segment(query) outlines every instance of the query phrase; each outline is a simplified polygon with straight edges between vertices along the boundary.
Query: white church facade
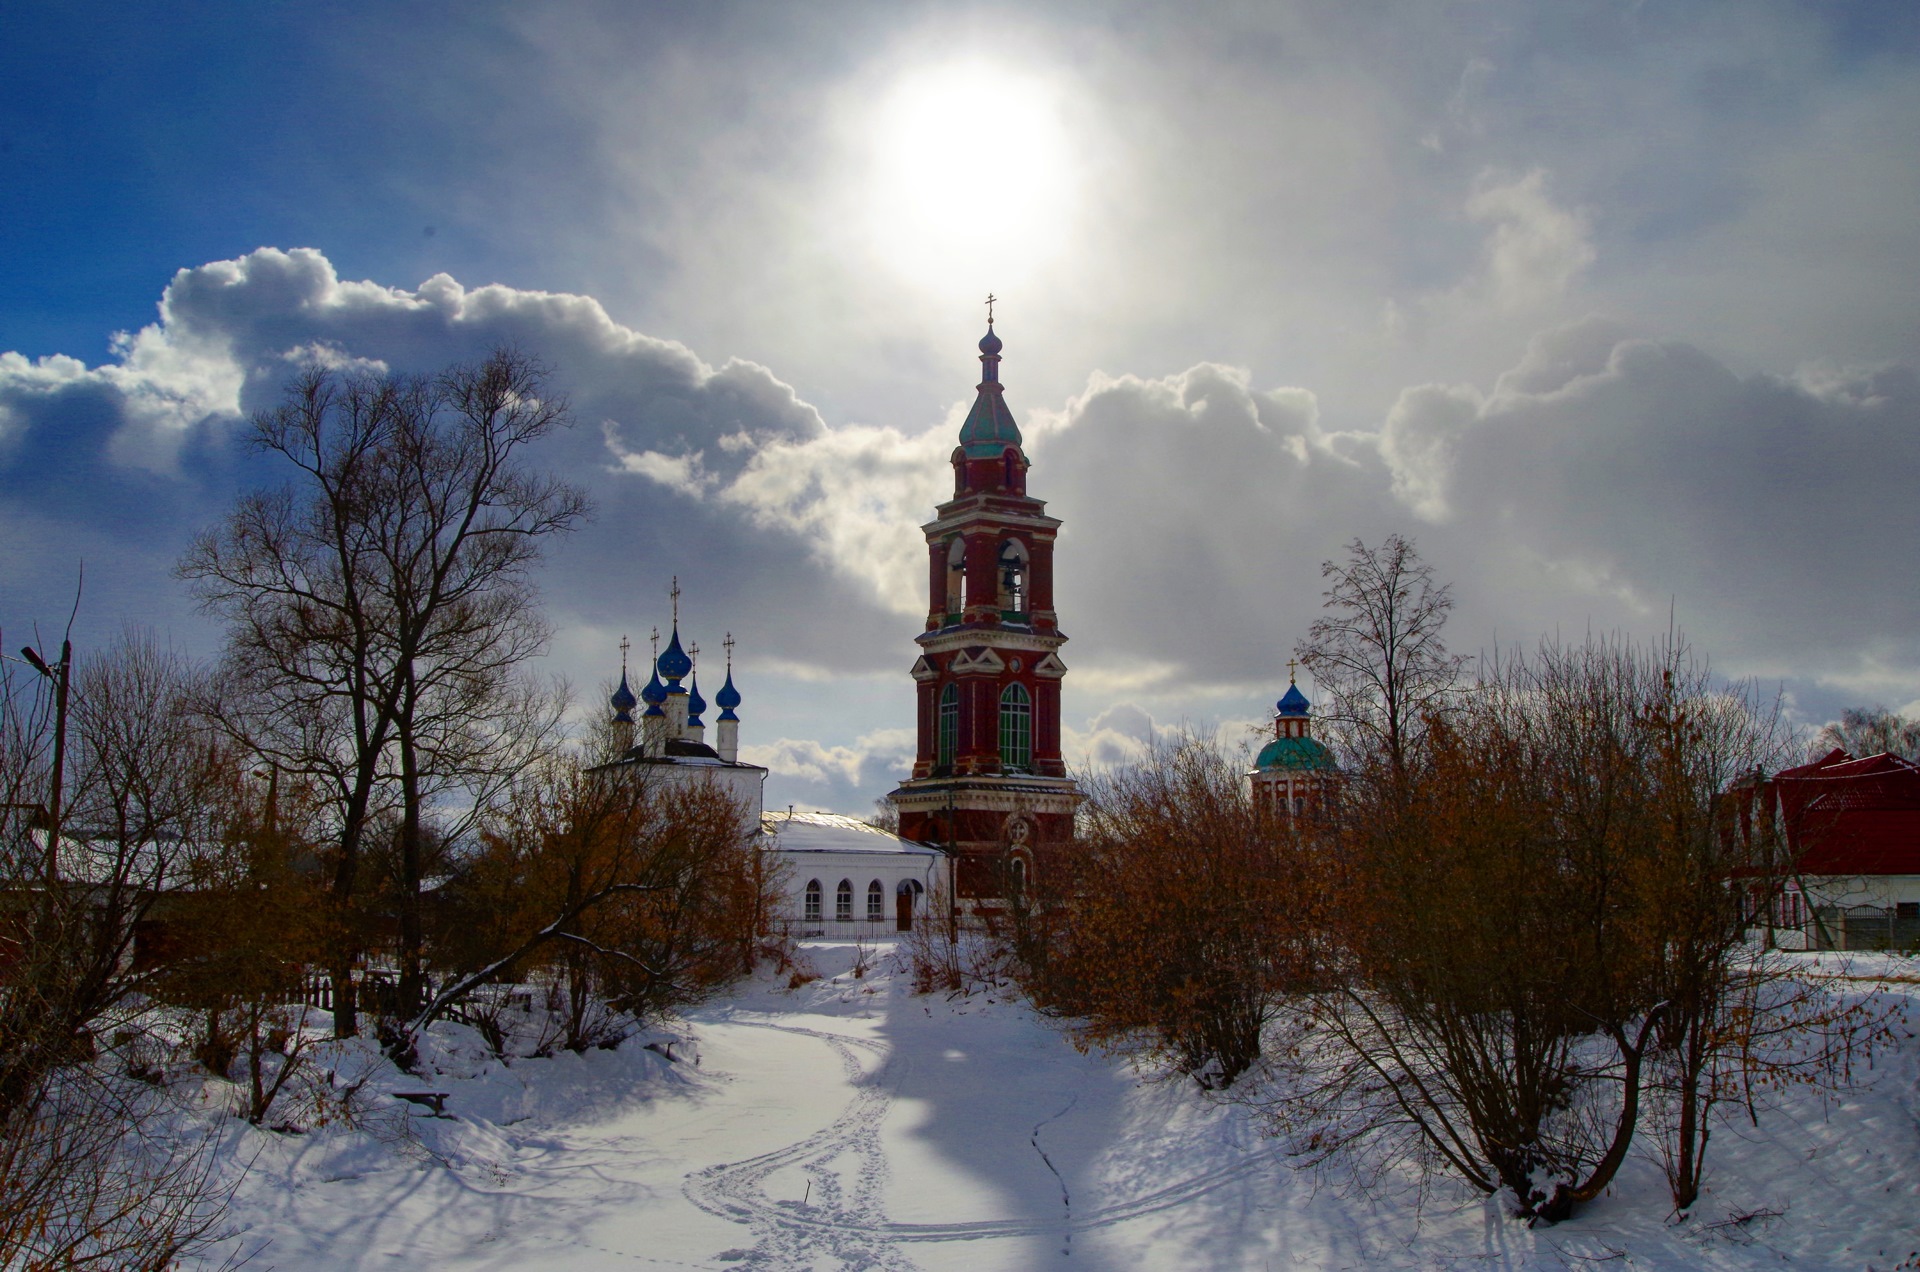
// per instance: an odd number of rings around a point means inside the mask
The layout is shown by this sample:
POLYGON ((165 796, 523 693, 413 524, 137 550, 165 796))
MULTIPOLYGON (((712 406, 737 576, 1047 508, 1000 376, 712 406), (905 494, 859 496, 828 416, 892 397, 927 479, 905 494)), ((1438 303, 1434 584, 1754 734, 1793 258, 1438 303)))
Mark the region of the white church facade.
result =
POLYGON ((702 783, 724 790, 757 828, 756 847, 775 862, 781 893, 774 917, 792 936, 859 936, 911 930, 951 888, 948 854, 935 847, 918 843, 849 816, 816 812, 763 813, 766 768, 739 759, 739 708, 744 700, 733 682, 729 633, 726 681, 712 703, 720 709, 710 744, 704 719, 709 706, 699 690, 695 662, 699 646, 682 647, 675 580, 673 623, 668 647, 654 657, 648 683, 635 695, 623 665, 620 684, 609 701, 614 725, 628 743, 621 756, 597 770, 659 784, 668 790, 702 783))
POLYGON ((782 863, 784 904, 781 915, 792 935, 858 937, 911 930, 915 923, 930 912, 936 900, 950 895, 947 855, 936 847, 914 842, 849 815, 789 811, 762 816, 762 849, 782 863))

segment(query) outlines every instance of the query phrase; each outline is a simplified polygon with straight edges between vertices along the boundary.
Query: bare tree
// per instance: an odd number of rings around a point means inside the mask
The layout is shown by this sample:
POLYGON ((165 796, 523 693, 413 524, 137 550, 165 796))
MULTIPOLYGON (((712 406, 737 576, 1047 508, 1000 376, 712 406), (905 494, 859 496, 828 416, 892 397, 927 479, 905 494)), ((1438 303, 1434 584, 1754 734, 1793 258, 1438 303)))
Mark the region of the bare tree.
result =
POLYGON ((208 796, 222 758, 192 713, 197 672, 183 659, 136 631, 102 656, 80 663, 74 679, 62 830, 54 842, 50 817, 31 796, 47 789, 49 778, 39 767, 53 723, 11 676, 1 682, 0 767, 10 795, 0 813, 0 891, 7 895, 12 947, 0 993, 0 1114, 17 1105, 45 1074, 90 1054, 94 1035, 125 1022, 135 996, 151 987, 151 971, 136 955, 136 940, 163 893, 179 884, 188 845, 218 832, 216 806, 208 796))
POLYGON ((1810 758, 1817 759, 1835 748, 1842 749, 1859 758, 1889 751, 1911 759, 1920 755, 1920 720, 1908 720, 1882 706, 1846 708, 1839 720, 1825 725, 1814 738, 1810 758))
POLYGON ((367 837, 387 809, 395 819, 401 886, 402 1001, 414 1005, 423 991, 422 852, 436 798, 458 789, 470 808, 484 808, 537 753, 558 717, 554 699, 527 688, 518 670, 544 647, 549 632, 536 607, 531 569, 548 537, 574 528, 588 512, 581 491, 526 467, 526 449, 567 423, 566 401, 547 394, 544 367, 517 352, 498 350, 476 365, 455 366, 432 378, 356 376, 310 367, 291 381, 282 406, 254 417, 253 444, 292 466, 290 484, 244 496, 222 524, 202 534, 177 568, 207 609, 228 620, 227 681, 216 712, 230 733, 281 769, 324 786, 333 807, 331 896, 340 935, 331 958, 339 1035, 358 1032, 351 968, 360 944, 353 919, 367 837))
POLYGON ((137 944, 168 890, 177 887, 188 846, 219 830, 217 804, 207 794, 222 757, 190 712, 195 671, 185 660, 132 631, 104 655, 80 661, 72 677, 60 808, 53 810, 52 736, 61 722, 52 707, 62 685, 24 684, 0 666, 0 1037, 0 1265, 34 1267, 161 1267, 210 1238, 220 1210, 209 1141, 169 1138, 164 1094, 122 1073, 112 1049, 142 1035, 140 1011, 154 977, 137 944))
POLYGON ((1440 633, 1452 604, 1449 585, 1435 585, 1432 567, 1421 559, 1411 539, 1394 533, 1375 549, 1356 538, 1349 546, 1346 562, 1324 561, 1321 576, 1332 581, 1325 594, 1324 612, 1294 649, 1325 695, 1321 715, 1332 735, 1357 754, 1383 756, 1394 773, 1401 772, 1408 747, 1425 720, 1438 712, 1454 689, 1465 658, 1448 654, 1440 633))

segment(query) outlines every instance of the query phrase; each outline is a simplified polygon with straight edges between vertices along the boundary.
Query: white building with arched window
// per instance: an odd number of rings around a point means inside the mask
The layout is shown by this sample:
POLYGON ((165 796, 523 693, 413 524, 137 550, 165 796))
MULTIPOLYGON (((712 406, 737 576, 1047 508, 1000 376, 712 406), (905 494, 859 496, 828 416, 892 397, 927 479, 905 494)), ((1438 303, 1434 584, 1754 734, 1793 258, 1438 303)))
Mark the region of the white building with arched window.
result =
POLYGON ((785 870, 783 914, 793 935, 857 936, 909 930, 924 919, 934 898, 949 896, 948 859, 941 850, 909 840, 847 815, 813 812, 769 813, 762 818, 762 850, 781 863, 785 870))

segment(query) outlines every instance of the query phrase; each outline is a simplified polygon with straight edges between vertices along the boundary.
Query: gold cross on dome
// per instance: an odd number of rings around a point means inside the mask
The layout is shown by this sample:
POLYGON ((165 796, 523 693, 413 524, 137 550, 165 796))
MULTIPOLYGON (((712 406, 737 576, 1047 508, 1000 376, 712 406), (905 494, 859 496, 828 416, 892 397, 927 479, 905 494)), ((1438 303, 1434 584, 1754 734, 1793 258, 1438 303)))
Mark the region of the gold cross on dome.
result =
POLYGON ((992 326, 994 319, 993 308, 997 300, 996 296, 990 293, 986 299, 986 304, 988 311, 988 315, 989 325, 992 326))
POLYGON ((630 648, 630 641, 624 632, 619 645, 622 661, 622 673, 624 678, 627 670, 628 652, 630 648))
POLYGON ((1290 684, 1295 683, 1296 677, 1296 670, 1298 663, 1298 659, 1290 659, 1288 664, 1290 676, 1290 684))
POLYGON ((681 593, 676 575, 673 575, 670 594, 674 624, 677 629, 678 603, 681 593))
POLYGON ((728 671, 730 672, 732 655, 736 642, 728 630, 723 641, 723 647, 725 651, 728 671))

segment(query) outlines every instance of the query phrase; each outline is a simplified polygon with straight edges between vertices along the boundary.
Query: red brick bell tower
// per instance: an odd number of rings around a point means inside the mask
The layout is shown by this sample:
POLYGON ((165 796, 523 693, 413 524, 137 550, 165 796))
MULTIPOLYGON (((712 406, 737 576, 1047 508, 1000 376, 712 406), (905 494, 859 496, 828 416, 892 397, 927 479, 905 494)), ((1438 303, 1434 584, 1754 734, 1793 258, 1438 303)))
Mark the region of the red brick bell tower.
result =
POLYGON ((923 528, 929 547, 929 614, 912 674, 917 683, 918 748, 912 777, 891 793, 903 836, 953 850, 959 899, 989 905, 1047 868, 1046 858, 1072 842, 1075 809, 1082 798, 1061 757, 1061 635, 1053 598, 1053 550, 1060 521, 1044 515, 1044 502, 1027 494, 1028 461, 998 378, 1002 342, 994 333, 989 305, 989 331, 979 344, 983 378, 952 457, 954 495, 923 528))

